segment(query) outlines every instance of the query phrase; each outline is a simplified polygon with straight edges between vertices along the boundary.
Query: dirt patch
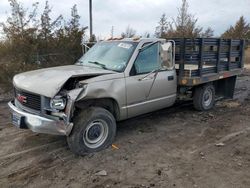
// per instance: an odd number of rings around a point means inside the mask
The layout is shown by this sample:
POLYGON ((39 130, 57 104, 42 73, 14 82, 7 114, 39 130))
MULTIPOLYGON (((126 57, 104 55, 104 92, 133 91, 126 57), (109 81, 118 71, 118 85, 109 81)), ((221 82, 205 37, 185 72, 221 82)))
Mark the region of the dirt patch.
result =
POLYGON ((119 123, 115 146, 120 149, 110 147, 104 151, 83 157, 76 156, 69 151, 64 137, 38 134, 27 131, 21 131, 10 125, 8 109, 6 103, 0 103, 0 183, 1 187, 80 187, 95 188, 118 187, 136 188, 145 187, 218 187, 224 188, 237 187, 250 187, 250 104, 250 73, 246 72, 238 79, 234 100, 227 100, 219 101, 214 109, 208 112, 196 112, 190 104, 183 104, 119 123), (99 172, 104 172, 101 176, 99 172))
POLYGON ((10 100, 13 96, 13 91, 11 90, 12 91, 7 91, 1 88, 4 88, 4 86, 0 84, 0 102, 5 102, 10 100))

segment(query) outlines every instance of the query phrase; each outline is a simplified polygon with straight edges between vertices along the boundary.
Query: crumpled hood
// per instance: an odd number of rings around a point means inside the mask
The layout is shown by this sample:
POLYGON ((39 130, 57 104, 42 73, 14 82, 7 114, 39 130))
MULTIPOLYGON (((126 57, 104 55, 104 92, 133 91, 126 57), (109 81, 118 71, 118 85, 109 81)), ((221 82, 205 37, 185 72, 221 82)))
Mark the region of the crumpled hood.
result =
POLYGON ((19 89, 24 90, 41 95, 49 97, 53 97, 59 92, 61 88, 68 79, 72 77, 83 76, 96 76, 115 73, 115 72, 107 70, 105 70, 93 67, 89 67, 77 65, 70 65, 66 66, 54 67, 50 68, 42 69, 27 72, 16 75, 13 79, 13 85, 19 89))

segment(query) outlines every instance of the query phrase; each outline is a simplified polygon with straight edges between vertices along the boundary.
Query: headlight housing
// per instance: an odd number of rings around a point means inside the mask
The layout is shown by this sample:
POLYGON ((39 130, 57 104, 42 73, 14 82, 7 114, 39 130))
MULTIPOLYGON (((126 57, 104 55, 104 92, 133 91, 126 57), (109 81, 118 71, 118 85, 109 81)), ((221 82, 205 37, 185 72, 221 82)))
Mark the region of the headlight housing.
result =
POLYGON ((61 96, 58 96, 54 97, 54 98, 50 100, 50 106, 52 109, 61 110, 65 109, 66 103, 66 99, 61 96))

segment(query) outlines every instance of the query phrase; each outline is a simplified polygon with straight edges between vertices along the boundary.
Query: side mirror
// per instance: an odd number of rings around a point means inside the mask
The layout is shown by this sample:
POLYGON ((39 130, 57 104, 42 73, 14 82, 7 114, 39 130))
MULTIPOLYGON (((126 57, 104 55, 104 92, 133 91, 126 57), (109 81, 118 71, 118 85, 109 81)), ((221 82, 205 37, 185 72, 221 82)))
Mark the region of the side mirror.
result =
POLYGON ((172 70, 174 65, 173 62, 173 49, 172 44, 171 42, 168 42, 161 44, 160 57, 161 57, 162 65, 162 66, 167 69, 172 70))

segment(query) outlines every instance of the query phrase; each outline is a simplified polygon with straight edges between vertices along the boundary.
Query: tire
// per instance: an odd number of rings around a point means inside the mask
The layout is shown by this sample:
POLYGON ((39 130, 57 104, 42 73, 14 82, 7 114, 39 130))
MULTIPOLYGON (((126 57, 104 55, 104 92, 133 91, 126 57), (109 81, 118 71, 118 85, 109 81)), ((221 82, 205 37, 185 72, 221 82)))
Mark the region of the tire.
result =
POLYGON ((67 138, 67 142, 69 147, 72 152, 78 155, 85 155, 91 153, 100 151, 106 148, 112 144, 114 140, 116 133, 116 122, 114 116, 110 112, 105 109, 98 107, 90 107, 89 109, 83 110, 78 113, 74 119, 74 125, 73 129, 71 133, 67 138))
POLYGON ((195 109, 201 111, 205 111, 209 110, 213 108, 215 103, 215 89, 213 85, 211 84, 208 84, 195 88, 193 99, 193 104, 195 109))

